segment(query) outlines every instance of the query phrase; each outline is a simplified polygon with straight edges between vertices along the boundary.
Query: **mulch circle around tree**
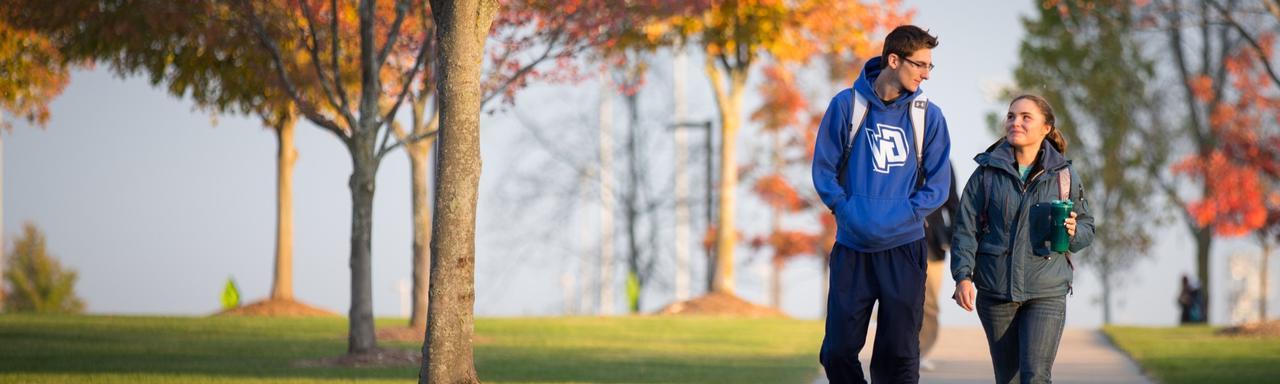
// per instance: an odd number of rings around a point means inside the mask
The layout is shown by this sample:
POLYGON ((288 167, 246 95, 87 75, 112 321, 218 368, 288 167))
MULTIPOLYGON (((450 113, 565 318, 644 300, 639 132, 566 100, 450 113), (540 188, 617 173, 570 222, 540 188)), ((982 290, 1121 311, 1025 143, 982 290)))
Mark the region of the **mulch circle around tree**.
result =
POLYGON ((340 317, 337 313, 307 305, 294 300, 282 299, 267 299, 217 313, 215 316, 251 316, 274 317, 340 317))
POLYGON ((1241 336, 1264 337, 1280 337, 1280 320, 1271 320, 1264 322, 1256 322, 1246 323, 1238 326, 1228 327, 1216 332, 1220 335, 1241 336))
POLYGON ((398 326, 394 327, 384 327, 376 330, 376 338, 380 341, 398 341, 422 343, 425 335, 425 329, 403 326, 398 326))
POLYGON ((689 300, 672 304, 658 311, 657 315, 698 315, 761 318, 787 318, 785 314, 776 309, 755 304, 731 294, 721 293, 711 293, 706 295, 689 300))

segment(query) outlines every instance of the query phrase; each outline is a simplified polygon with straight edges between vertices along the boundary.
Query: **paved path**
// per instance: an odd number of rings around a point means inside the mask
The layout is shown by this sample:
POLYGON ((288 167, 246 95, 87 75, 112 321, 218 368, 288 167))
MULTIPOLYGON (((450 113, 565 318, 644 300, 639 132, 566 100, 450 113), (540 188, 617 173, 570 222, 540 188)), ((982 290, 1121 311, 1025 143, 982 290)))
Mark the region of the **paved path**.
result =
MULTIPOLYGON (((1154 382, 1141 374, 1136 364, 1114 346, 1098 330, 1069 328, 1065 330, 1053 371, 1053 383, 1129 383, 1150 384, 1154 382)), ((933 371, 921 371, 921 383, 994 383, 994 378, 983 331, 979 328, 967 328, 947 327, 941 331, 938 343, 927 358, 935 365, 933 371)), ((870 352, 874 337, 874 330, 870 330, 866 347, 860 356, 865 371, 870 360, 870 352)), ((813 384, 827 384, 827 380, 819 366, 817 379, 813 384)))

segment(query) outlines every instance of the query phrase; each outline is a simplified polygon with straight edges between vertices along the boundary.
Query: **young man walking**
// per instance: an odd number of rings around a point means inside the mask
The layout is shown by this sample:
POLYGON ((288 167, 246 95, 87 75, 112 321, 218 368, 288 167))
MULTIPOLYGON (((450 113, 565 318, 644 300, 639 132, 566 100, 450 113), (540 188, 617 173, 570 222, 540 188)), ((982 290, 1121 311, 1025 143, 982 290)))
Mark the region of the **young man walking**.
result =
POLYGON ((926 99, 920 86, 933 69, 932 51, 938 44, 937 39, 921 28, 909 25, 896 28, 886 38, 882 55, 868 61, 852 87, 837 94, 830 103, 819 129, 812 168, 815 189, 836 218, 838 229, 830 260, 830 280, 825 335, 819 356, 831 383, 865 383, 858 353, 864 346, 873 304, 880 301, 871 365, 871 381, 882 383, 914 383, 919 381, 919 335, 922 321, 927 259, 924 219, 946 200, 951 178, 949 159, 950 139, 941 110, 926 99))

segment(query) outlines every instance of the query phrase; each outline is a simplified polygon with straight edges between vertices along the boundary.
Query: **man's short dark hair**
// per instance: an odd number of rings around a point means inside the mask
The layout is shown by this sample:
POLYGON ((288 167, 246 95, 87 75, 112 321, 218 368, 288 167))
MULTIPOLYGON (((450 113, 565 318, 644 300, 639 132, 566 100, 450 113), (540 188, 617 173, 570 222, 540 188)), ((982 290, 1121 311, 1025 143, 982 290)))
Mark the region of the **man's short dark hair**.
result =
POLYGON ((937 37, 931 35, 925 30, 913 25, 903 25, 897 27, 887 35, 882 52, 882 65, 887 65, 889 54, 896 54, 901 58, 906 58, 914 52, 921 49, 934 49, 938 44, 937 37))

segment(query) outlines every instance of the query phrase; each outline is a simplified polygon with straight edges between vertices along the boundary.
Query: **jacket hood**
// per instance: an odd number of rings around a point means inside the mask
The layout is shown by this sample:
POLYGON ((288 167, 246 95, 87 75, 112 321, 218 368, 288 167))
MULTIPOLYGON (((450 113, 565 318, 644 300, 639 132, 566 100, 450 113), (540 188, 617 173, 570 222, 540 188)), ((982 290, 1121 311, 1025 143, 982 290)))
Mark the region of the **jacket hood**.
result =
MULTIPOLYGON (((1017 177, 1019 173, 1015 168, 1015 155, 1012 147, 1006 140, 1000 140, 987 149, 987 151, 976 155, 974 159, 979 165, 1003 170, 1017 177)), ((1047 139, 1042 142, 1037 158, 1038 166, 1046 171, 1057 171, 1070 165, 1071 161, 1062 154, 1047 139)))

